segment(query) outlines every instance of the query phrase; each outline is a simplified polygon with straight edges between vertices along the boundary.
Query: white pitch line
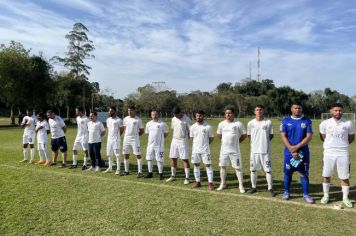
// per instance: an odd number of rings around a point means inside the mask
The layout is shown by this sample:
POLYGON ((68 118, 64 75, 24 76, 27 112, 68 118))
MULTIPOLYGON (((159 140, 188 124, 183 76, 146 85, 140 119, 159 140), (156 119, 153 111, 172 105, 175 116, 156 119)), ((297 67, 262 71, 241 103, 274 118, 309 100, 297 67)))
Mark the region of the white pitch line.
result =
MULTIPOLYGON (((255 200, 262 200, 272 202, 280 203, 289 205, 293 205, 300 206, 308 208, 314 208, 330 210, 335 210, 334 205, 330 205, 326 206, 314 204, 309 204, 302 202, 291 201, 291 200, 286 201, 281 199, 269 197, 265 197, 253 195, 232 193, 221 191, 204 191, 198 189, 186 188, 164 184, 158 184, 128 180, 121 178, 116 179, 103 177, 104 176, 78 174, 65 172, 53 171, 42 169, 35 169, 21 168, 21 167, 4 164, 0 164, 1 167, 8 167, 6 168, 21 170, 35 172, 45 172, 45 173, 61 175, 65 176, 69 176, 85 178, 89 178, 99 180, 111 181, 116 182, 120 182, 147 186, 171 189, 182 191, 188 191, 198 193, 228 196, 230 196, 255 200)), ((356 210, 352 209, 344 208, 340 211, 356 213, 356 210)))

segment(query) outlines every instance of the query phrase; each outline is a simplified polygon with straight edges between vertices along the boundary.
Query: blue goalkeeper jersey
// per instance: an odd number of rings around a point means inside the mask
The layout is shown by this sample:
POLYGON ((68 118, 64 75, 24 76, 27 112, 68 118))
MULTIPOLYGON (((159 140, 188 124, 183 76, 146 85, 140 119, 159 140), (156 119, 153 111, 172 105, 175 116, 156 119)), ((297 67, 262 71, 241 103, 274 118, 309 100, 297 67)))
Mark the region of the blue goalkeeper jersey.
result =
MULTIPOLYGON (((299 143, 305 138, 308 133, 313 133, 312 128, 312 123, 310 119, 305 117, 297 118, 293 118, 290 116, 285 118, 284 118, 281 123, 280 131, 281 133, 285 133, 288 140, 291 145, 295 145, 299 143)), ((299 149, 306 153, 310 154, 309 153, 308 145, 306 145, 299 149)), ((285 147, 284 152, 286 157, 290 155, 290 151, 285 147)))

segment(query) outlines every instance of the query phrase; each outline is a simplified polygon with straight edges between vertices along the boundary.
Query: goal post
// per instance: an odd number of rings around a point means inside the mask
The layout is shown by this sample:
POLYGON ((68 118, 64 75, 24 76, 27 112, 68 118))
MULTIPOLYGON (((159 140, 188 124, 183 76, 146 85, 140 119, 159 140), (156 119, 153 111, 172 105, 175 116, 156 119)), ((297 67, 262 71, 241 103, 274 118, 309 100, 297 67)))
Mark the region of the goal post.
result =
MULTIPOLYGON (((355 113, 343 113, 343 117, 354 122, 355 124, 355 113)), ((325 120, 331 118, 331 114, 329 113, 321 113, 321 120, 325 120)))

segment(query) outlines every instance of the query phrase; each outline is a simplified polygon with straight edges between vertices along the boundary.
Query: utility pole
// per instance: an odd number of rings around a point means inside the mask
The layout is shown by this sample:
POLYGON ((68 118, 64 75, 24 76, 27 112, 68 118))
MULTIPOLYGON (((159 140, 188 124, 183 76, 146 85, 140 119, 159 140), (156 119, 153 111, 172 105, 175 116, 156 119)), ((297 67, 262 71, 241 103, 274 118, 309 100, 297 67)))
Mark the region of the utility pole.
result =
POLYGON ((256 79, 259 83, 261 78, 260 67, 260 47, 258 47, 257 56, 257 77, 256 79))

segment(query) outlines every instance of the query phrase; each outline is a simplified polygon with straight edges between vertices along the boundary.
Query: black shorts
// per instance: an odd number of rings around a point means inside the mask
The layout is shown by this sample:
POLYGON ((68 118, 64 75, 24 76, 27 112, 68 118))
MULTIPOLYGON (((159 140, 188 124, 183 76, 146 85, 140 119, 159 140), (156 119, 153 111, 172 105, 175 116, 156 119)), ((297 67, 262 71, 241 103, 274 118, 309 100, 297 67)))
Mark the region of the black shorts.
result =
POLYGON ((67 151, 67 145, 65 136, 63 137, 52 139, 51 140, 51 147, 52 151, 56 151, 60 150, 62 153, 67 151))

